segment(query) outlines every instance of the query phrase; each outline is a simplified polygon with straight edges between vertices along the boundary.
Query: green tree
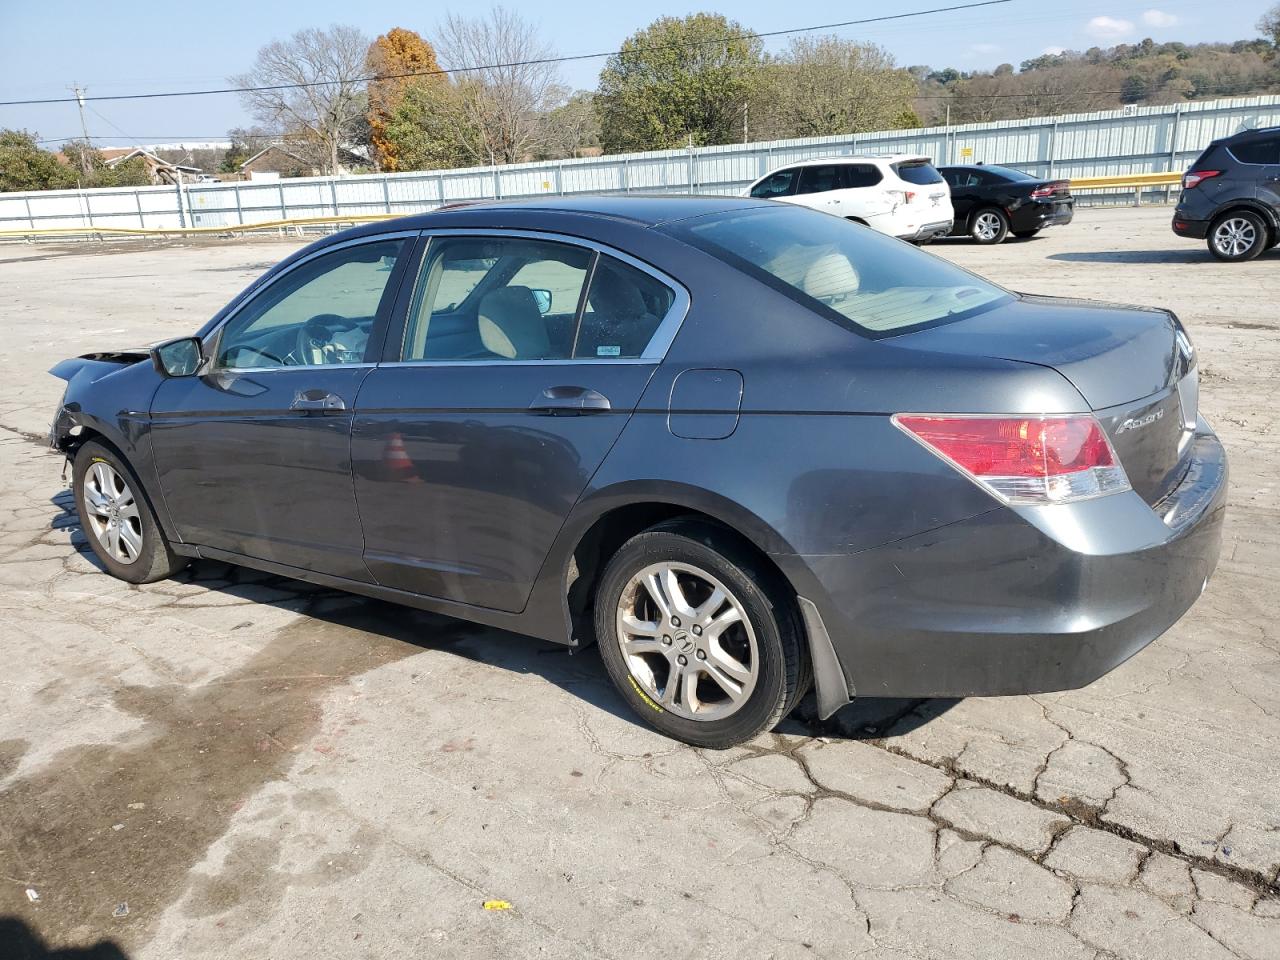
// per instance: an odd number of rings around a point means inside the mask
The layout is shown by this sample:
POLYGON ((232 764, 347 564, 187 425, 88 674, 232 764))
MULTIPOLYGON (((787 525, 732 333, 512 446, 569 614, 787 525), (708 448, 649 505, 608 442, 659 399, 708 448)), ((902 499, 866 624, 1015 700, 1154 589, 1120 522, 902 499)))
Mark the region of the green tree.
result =
POLYGON ((72 141, 63 146, 63 153, 68 159, 72 168, 73 182, 78 179, 79 185, 85 188, 152 185, 151 177, 145 160, 139 156, 108 166, 99 151, 83 141, 72 141), (86 168, 89 172, 83 176, 79 173, 86 168))
POLYGON ((475 105, 483 96, 479 81, 463 80, 459 82, 416 84, 408 87, 388 118, 383 131, 386 142, 394 147, 399 170, 449 169, 489 162, 486 133, 477 117, 475 105))
POLYGON ((909 71, 897 67, 889 53, 878 46, 845 40, 832 36, 794 38, 786 52, 770 62, 756 88, 751 110, 754 139, 767 139, 823 136, 900 127, 906 125, 919 126, 918 117, 914 124, 905 123, 919 84, 909 71))
POLYGON ((601 129, 601 143, 607 153, 677 147, 690 142, 700 145, 725 143, 741 139, 744 110, 758 81, 763 60, 761 41, 740 24, 717 14, 700 13, 681 18, 663 17, 629 37, 618 52, 609 58, 601 74, 597 99, 601 129))
POLYGON ((0 133, 0 191, 22 191, 67 188, 76 186, 76 173, 65 164, 59 162, 53 153, 41 149, 37 143, 37 135, 24 130, 2 129, 0 133))

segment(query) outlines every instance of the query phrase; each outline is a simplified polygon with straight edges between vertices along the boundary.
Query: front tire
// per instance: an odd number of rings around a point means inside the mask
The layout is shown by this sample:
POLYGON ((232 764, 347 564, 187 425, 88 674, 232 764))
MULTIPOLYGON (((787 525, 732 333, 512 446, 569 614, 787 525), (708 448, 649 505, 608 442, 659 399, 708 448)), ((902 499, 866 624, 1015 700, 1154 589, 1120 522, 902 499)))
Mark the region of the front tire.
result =
POLYGON ((1245 210, 1226 213, 1211 225, 1206 241, 1209 250, 1216 259, 1226 262, 1242 262, 1254 259, 1267 248, 1269 233, 1265 223, 1258 214, 1245 210))
POLYGON ((778 584, 776 576, 726 533, 709 524, 692 521, 668 521, 630 539, 615 553, 603 572, 595 602, 595 629, 603 663, 620 694, 647 723, 666 735, 694 746, 721 749, 742 743, 775 726, 800 701, 810 681, 794 599, 778 584))
POLYGON ((189 561, 173 553, 136 476, 125 460, 113 449, 96 441, 88 441, 77 451, 73 466, 73 490, 82 528, 93 552, 112 576, 130 583, 147 583, 166 578, 186 566, 189 561))
POLYGON ((1009 232, 1009 220, 1002 210, 992 207, 988 207, 980 210, 975 213, 970 223, 969 234, 974 241, 983 245, 994 245, 1003 242, 1009 232))

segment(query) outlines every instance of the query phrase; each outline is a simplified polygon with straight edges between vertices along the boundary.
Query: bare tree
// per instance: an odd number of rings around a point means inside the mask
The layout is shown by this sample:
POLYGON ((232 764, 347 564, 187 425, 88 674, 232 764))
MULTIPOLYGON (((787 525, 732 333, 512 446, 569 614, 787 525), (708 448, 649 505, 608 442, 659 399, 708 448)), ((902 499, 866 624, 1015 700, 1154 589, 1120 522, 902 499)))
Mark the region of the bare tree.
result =
POLYGON ((438 28, 434 46, 440 61, 467 94, 464 98, 471 128, 481 133, 480 162, 518 162, 534 154, 540 146, 541 117, 565 101, 568 91, 560 82, 556 64, 534 62, 555 56, 552 47, 539 37, 536 27, 515 12, 496 5, 485 15, 472 20, 451 14, 438 28))
POLYGON ((1256 28, 1276 47, 1280 49, 1280 2, 1271 6, 1261 17, 1257 22, 1256 28))
POLYGON ((313 28, 299 31, 287 40, 275 40, 260 49, 252 69, 229 80, 239 87, 276 87, 280 89, 246 90, 241 97, 255 118, 277 131, 304 133, 306 141, 315 147, 320 168, 329 174, 340 170, 340 150, 362 123, 366 106, 365 84, 362 79, 370 39, 353 26, 334 25, 325 30, 313 28))

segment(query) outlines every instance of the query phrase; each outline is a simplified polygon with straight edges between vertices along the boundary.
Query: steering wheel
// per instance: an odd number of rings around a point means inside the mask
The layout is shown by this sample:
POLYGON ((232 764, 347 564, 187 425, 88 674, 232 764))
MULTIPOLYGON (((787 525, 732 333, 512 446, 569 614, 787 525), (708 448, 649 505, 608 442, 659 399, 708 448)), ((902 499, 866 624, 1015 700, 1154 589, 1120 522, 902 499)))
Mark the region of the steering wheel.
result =
POLYGON ((332 341, 335 330, 351 330, 357 325, 347 318, 334 314, 320 314, 312 317, 299 327, 297 344, 291 354, 299 365, 322 365, 336 362, 336 353, 339 346, 332 341))

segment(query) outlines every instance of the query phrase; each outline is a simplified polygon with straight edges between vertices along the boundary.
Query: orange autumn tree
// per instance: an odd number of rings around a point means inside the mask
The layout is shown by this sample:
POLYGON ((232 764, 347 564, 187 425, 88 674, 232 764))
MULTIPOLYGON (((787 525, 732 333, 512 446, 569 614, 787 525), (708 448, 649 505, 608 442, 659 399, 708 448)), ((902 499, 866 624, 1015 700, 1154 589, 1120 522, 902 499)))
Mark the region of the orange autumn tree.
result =
POLYGON ((388 127, 407 90, 415 85, 447 82, 447 75, 437 72, 440 68, 432 45, 414 31, 397 27, 380 36, 370 45, 367 57, 367 71, 372 78, 368 92, 368 122, 375 161, 382 171, 400 170, 397 144, 387 136, 388 127), (410 74, 426 74, 422 76, 405 76, 410 74))

